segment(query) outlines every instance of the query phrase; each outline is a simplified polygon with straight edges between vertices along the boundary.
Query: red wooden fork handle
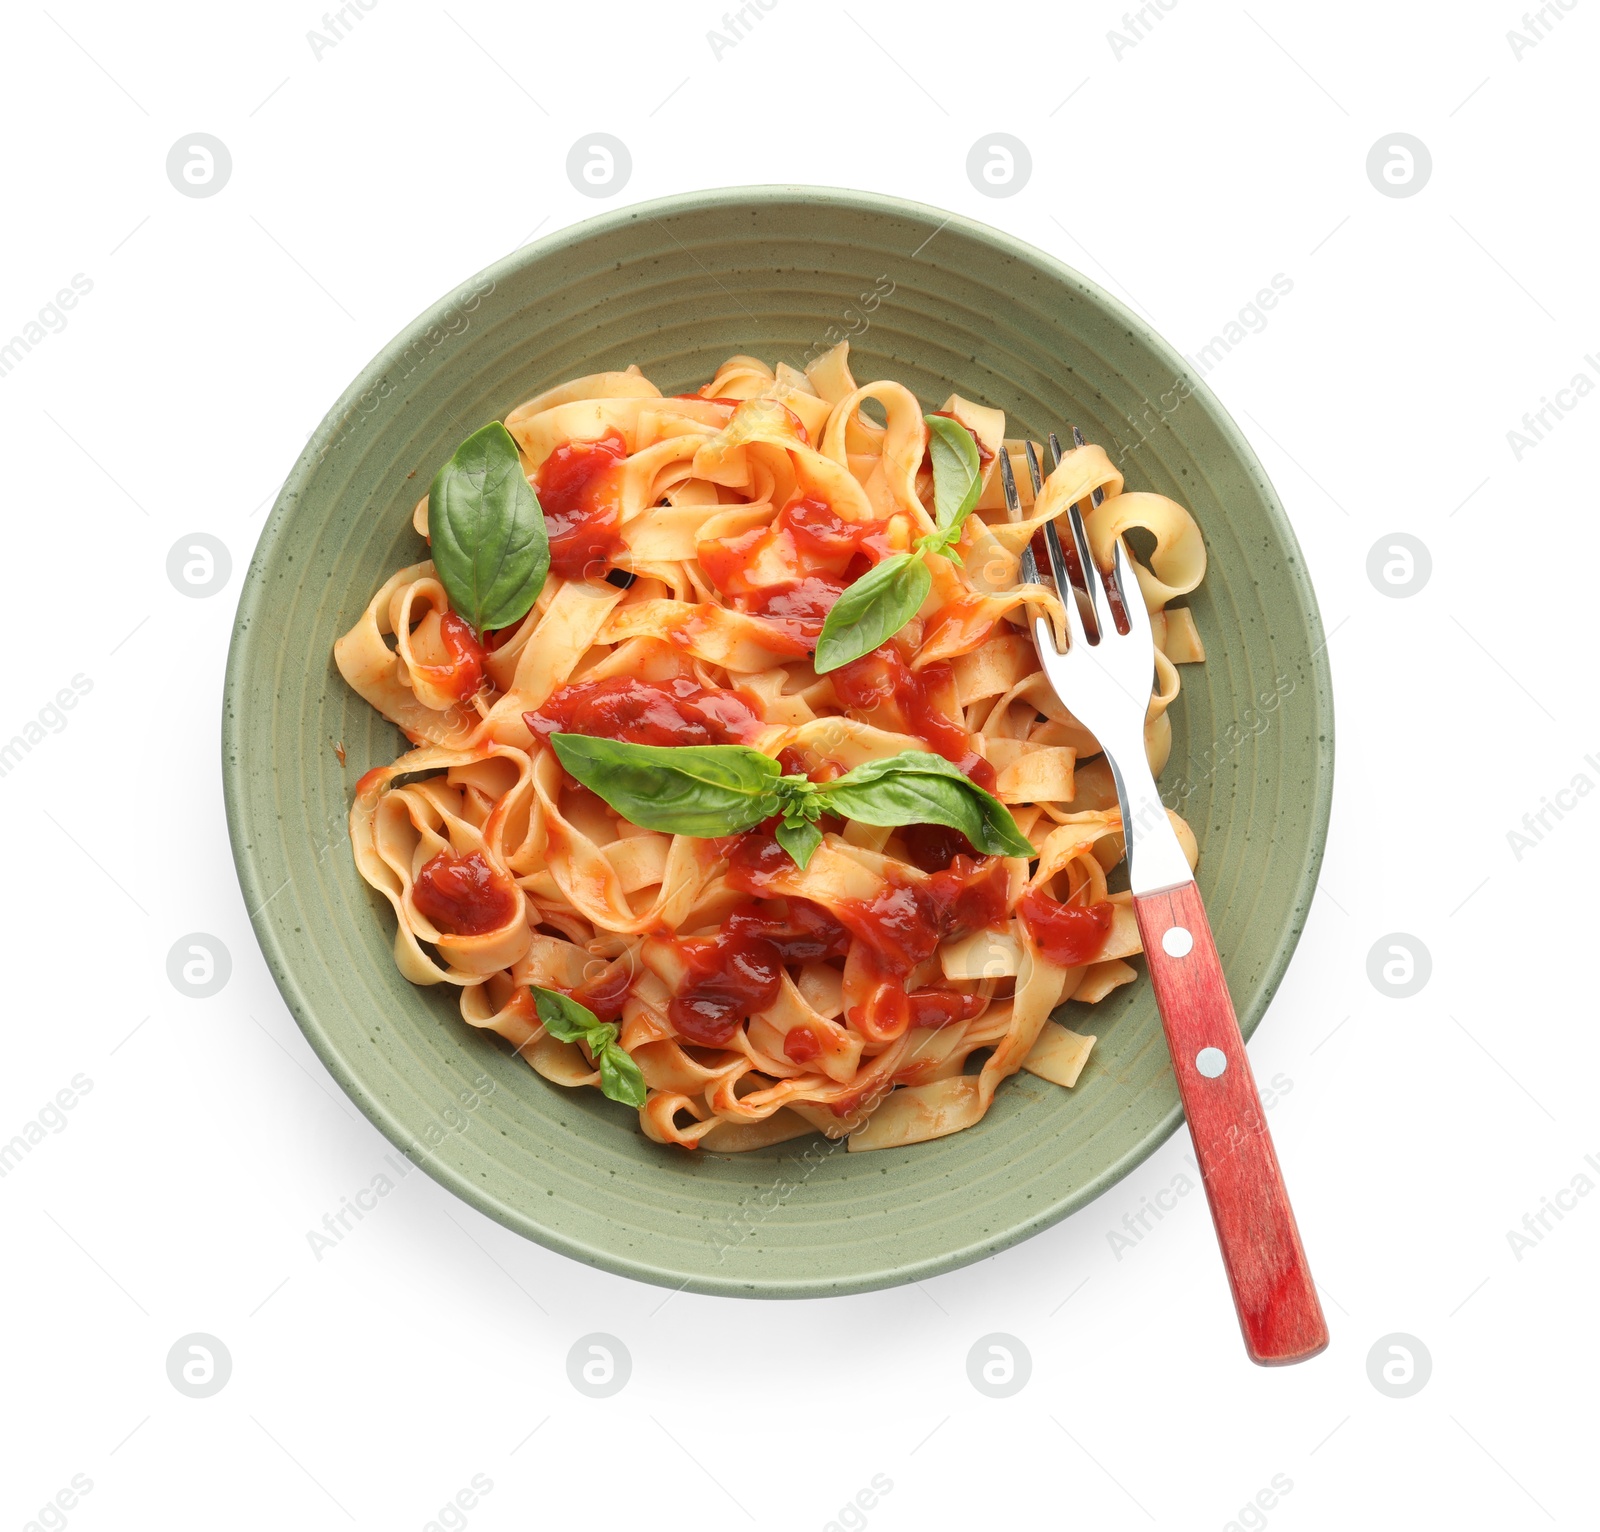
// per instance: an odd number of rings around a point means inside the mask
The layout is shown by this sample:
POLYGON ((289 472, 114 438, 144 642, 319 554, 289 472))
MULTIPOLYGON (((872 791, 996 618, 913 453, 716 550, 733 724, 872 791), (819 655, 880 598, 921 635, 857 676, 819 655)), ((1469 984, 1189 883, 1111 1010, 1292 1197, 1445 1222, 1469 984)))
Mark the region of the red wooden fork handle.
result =
POLYGON ((1249 1356, 1262 1365, 1287 1364, 1312 1357, 1327 1347, 1329 1337, 1199 891, 1193 882, 1134 899, 1134 906, 1180 1092, 1249 1356))

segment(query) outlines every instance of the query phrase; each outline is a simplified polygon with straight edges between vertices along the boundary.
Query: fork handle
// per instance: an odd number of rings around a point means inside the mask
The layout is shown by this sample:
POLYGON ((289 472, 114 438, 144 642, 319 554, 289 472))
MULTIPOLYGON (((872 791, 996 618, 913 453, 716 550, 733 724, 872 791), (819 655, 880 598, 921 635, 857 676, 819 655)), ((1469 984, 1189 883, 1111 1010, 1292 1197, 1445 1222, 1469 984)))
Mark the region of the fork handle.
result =
POLYGON ((1133 898, 1134 907, 1173 1065, 1250 1359, 1264 1365, 1293 1363, 1316 1355, 1328 1345, 1328 1331, 1307 1262, 1205 910, 1195 882, 1133 898))

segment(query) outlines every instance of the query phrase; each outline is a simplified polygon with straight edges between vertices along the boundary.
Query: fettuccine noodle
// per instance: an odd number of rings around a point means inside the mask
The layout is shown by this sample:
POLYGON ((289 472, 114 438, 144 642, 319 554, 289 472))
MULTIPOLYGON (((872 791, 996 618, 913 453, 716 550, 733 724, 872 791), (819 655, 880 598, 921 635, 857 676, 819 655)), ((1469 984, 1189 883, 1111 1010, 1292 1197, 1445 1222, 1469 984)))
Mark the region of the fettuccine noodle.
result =
MULTIPOLYGON (((1136 570, 1158 645, 1144 738, 1153 770, 1165 766, 1180 664, 1205 658, 1190 611, 1168 605, 1201 582, 1206 552, 1190 513, 1165 496, 1131 492, 1101 446, 1070 450, 1034 498, 1020 441, 1006 438, 1003 414, 953 395, 940 406, 976 438, 984 488, 951 559, 929 556, 933 585, 918 614, 886 645, 824 676, 810 663, 823 617, 846 585, 935 526, 923 405, 896 381, 855 382, 843 344, 802 371, 735 355, 697 395, 665 397, 636 367, 578 378, 523 403, 505 418, 550 530, 552 570, 532 609, 510 628, 478 635, 453 613, 431 560, 396 570, 333 651, 347 683, 403 732, 413 748, 360 778, 349 821, 357 869, 395 911, 394 961, 412 983, 455 985, 465 1022, 500 1034, 544 1078, 563 1087, 598 1086, 601 1073, 584 1043, 560 1041, 541 1024, 529 985, 565 992, 614 1025, 648 1087, 639 1125, 653 1141, 721 1152, 748 1150, 817 1131, 863 1150, 918 1143, 972 1126, 1018 1069, 1070 1088, 1096 1040, 1050 1019, 1066 1000, 1094 1004, 1134 978, 1139 938, 1128 895, 1106 889, 1124 847, 1115 789, 1100 747, 1045 683, 1025 623, 1024 603, 1060 615, 1054 587, 1018 585, 1019 554, 1039 526, 1079 504, 1096 558, 1107 564, 1117 535, 1140 528, 1155 551, 1136 570), (555 729, 655 744, 744 743, 819 781, 909 749, 940 753, 1009 807, 1035 858, 981 856, 955 831, 928 825, 889 829, 833 820, 805 871, 775 849, 769 827, 714 841, 639 828, 565 774, 547 738, 555 729), (1022 520, 1008 520, 995 463, 1010 453, 1024 504, 1022 520)), ((1172 816, 1193 865, 1195 837, 1172 816)), ((413 516, 427 536, 427 498, 413 516)))

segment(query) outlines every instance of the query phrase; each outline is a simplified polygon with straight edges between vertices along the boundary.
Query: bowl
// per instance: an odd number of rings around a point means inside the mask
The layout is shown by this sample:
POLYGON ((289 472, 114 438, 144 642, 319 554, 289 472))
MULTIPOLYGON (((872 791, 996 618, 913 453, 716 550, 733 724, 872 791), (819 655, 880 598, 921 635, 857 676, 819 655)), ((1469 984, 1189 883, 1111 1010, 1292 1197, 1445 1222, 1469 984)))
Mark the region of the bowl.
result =
POLYGON ((689 194, 611 211, 515 252, 434 305, 384 348, 333 407, 289 475, 259 542, 241 595, 224 688, 223 767, 229 828, 243 893, 265 958, 291 1012, 330 1073, 380 1131, 440 1183, 505 1226, 584 1263, 651 1282, 721 1295, 796 1297, 861 1291, 927 1277, 996 1253, 1082 1208, 1141 1162, 1175 1130, 1182 1113, 1147 975, 1075 1021, 1099 1040, 1079 1085, 1069 1092, 1024 1073, 1004 1083, 989 1114, 967 1132, 903 1149, 852 1155, 818 1137, 739 1155, 684 1152, 645 1140, 633 1113, 590 1090, 566 1091, 538 1077, 497 1038, 461 1022, 453 989, 413 987, 395 970, 392 911, 355 873, 345 820, 356 779, 406 748, 397 730, 344 686, 330 651, 390 571, 421 556, 409 512, 439 465, 469 432, 557 380, 636 363, 666 392, 694 390, 737 351, 798 365, 848 334, 856 377, 899 379, 932 408, 952 390, 1008 412, 1008 434, 1042 434, 1073 421, 1117 458, 1130 486, 1168 494, 1193 510, 1209 547, 1209 574, 1190 601, 1210 658, 1184 671, 1163 795, 1189 818, 1202 848, 1198 873, 1245 1036, 1257 1026, 1291 956, 1314 891, 1329 813, 1333 755, 1331 687, 1319 615, 1298 547, 1267 478, 1239 430, 1178 354, 1117 301, 1056 260, 994 229, 933 208, 857 191, 772 185, 689 194))

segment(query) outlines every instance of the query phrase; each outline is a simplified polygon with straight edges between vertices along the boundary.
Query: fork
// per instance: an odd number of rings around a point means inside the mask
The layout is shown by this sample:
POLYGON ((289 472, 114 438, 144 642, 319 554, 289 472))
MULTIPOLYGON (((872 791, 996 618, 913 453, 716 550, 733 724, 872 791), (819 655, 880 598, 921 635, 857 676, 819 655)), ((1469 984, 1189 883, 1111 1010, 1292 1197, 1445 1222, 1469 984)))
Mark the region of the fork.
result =
MULTIPOLYGON (((1329 1343, 1326 1324, 1306 1259, 1201 896, 1156 787, 1144 745, 1144 722, 1155 679, 1150 619, 1124 541, 1117 538, 1109 583, 1092 558, 1079 507, 1068 507, 1073 548, 1065 552, 1053 521, 1043 527, 1044 542, 1066 617, 1068 649, 1058 650, 1053 626, 1043 612, 1030 608, 1029 621, 1042 668, 1060 700, 1102 746, 1114 778, 1121 809, 1133 904, 1181 1096, 1249 1357, 1262 1365, 1288 1364, 1315 1356, 1329 1343)), ((1008 452, 1001 450, 999 467, 1009 515, 1018 520, 1022 509, 1008 452)), ((1043 486, 1038 455, 1030 441, 1024 449, 1036 497, 1043 486)), ((1031 545, 1020 558, 1024 583, 1040 583, 1031 545)), ((1054 466, 1062 459, 1058 436, 1049 437, 1054 466)), ((1104 496, 1096 489, 1091 504, 1098 508, 1104 496)))

